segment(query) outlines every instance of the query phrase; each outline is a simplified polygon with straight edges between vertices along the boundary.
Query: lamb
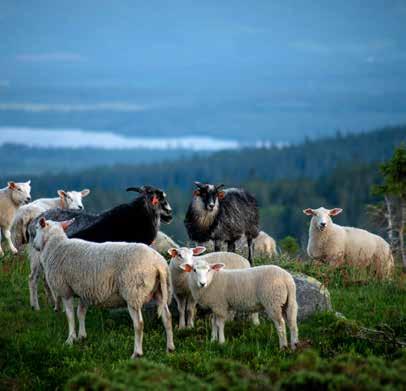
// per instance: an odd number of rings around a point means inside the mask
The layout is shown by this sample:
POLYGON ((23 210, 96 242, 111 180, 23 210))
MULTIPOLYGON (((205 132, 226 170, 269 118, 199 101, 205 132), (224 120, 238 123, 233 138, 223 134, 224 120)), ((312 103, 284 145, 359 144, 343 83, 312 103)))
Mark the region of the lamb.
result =
POLYGON ((224 330, 225 321, 230 318, 230 311, 240 310, 253 313, 264 309, 269 317, 274 322, 279 339, 280 349, 288 346, 286 333, 285 316, 290 332, 290 346, 294 350, 298 342, 297 313, 296 286, 293 278, 288 272, 277 266, 273 265, 259 266, 247 269, 231 270, 222 270, 225 264, 221 263, 210 264, 205 260, 197 258, 192 266, 185 262, 181 266, 188 274, 188 284, 194 300, 203 307, 211 309, 214 315, 212 319, 212 340, 221 344, 225 343, 224 330))
POLYGON ((68 239, 64 231, 70 225, 71 221, 59 222, 48 221, 41 217, 37 225, 33 245, 41 253, 41 263, 45 271, 46 279, 55 298, 61 297, 65 306, 66 314, 69 326, 69 332, 66 343, 71 344, 77 339, 86 338, 85 319, 88 306, 93 305, 111 308, 121 307, 126 305, 133 321, 135 332, 134 350, 131 358, 143 356, 143 329, 142 306, 153 298, 158 302, 158 315, 162 317, 167 339, 167 351, 174 351, 171 316, 168 305, 171 295, 169 268, 164 258, 158 253, 145 244, 113 243, 93 243, 78 239, 68 239), (77 309, 77 314, 79 322, 79 334, 76 333, 73 296, 79 297, 80 302, 77 309))
MULTIPOLYGON (((168 253, 171 257, 169 266, 174 297, 177 304, 179 315, 179 330, 186 327, 190 328, 194 328, 194 320, 196 308, 196 302, 194 301, 188 286, 187 275, 181 266, 182 264, 186 263, 193 267, 195 259, 199 259, 203 259, 210 264, 218 262, 220 260, 224 263, 227 269, 241 269, 250 267, 249 261, 237 254, 225 252, 219 252, 207 254, 198 258, 194 257, 201 254, 207 249, 200 246, 193 248, 188 248, 184 247, 178 248, 169 248, 168 253), (188 315, 187 324, 185 321, 185 311, 188 315)), ((253 318, 253 324, 259 324, 258 313, 253 318)))
POLYGON ((151 247, 157 251, 162 254, 166 253, 169 249, 173 247, 177 248, 179 247, 177 243, 172 240, 174 239, 171 238, 163 232, 162 231, 158 231, 157 235, 154 241, 151 245, 151 247))
POLYGON ((90 193, 90 189, 85 189, 79 192, 77 191, 70 191, 58 190, 59 197, 51 198, 41 198, 19 208, 16 213, 11 228, 11 237, 14 244, 19 251, 28 242, 27 231, 28 226, 31 221, 42 213, 50 209, 57 208, 77 210, 84 210, 82 199, 90 193))
POLYGON ((194 191, 193 198, 188 208, 184 222, 190 239, 198 243, 203 243, 214 239, 215 251, 220 251, 222 241, 227 242, 227 250, 234 252, 236 249, 235 242, 244 235, 246 236, 248 248, 248 258, 252 266, 253 254, 253 246, 252 241, 258 236, 259 230, 259 216, 257 204, 255 198, 249 193, 243 189, 232 188, 221 190, 224 185, 203 184, 199 182, 194 182, 198 189, 194 191))
POLYGON ((344 263, 357 267, 369 267, 373 269, 379 278, 388 278, 392 275, 394 268, 394 261, 390 246, 384 239, 379 236, 362 229, 351 227, 344 227, 333 223, 331 217, 336 216, 342 212, 341 208, 326 209, 323 207, 316 209, 308 208, 302 211, 308 216, 312 216, 309 231, 309 239, 307 248, 307 252, 310 257, 317 260, 325 261, 333 265, 338 265, 344 263))
MULTIPOLYGON (((172 218, 172 210, 163 191, 151 186, 145 186, 138 188, 130 188, 126 191, 136 191, 142 193, 137 199, 130 203, 120 205, 98 215, 85 213, 80 211, 57 209, 50 210, 42 214, 30 223, 28 232, 30 237, 35 236, 36 223, 42 217, 55 221, 74 220, 67 230, 67 236, 71 238, 79 238, 94 242, 119 241, 144 243, 149 245, 154 240, 159 229, 160 220, 169 223, 172 218)), ((39 310, 37 290, 38 280, 41 273, 41 266, 39 262, 39 256, 33 248, 29 249, 31 266, 30 283, 30 302, 33 309, 39 310)), ((59 303, 55 302, 55 310, 59 309, 59 303)))
POLYGON ((31 201, 31 181, 19 183, 13 182, 8 182, 7 188, 0 189, 0 256, 5 255, 1 246, 1 232, 2 232, 12 253, 15 254, 19 251, 15 247, 11 239, 11 235, 10 230, 15 214, 19 207, 31 201))

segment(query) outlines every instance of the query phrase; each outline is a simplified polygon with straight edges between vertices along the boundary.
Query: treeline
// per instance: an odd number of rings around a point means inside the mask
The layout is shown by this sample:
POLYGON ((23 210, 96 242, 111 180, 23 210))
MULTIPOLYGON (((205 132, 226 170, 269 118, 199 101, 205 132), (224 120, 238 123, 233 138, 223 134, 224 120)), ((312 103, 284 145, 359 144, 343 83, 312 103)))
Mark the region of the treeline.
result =
MULTIPOLYGON (((260 205, 262 228, 279 240, 289 234, 295 236, 303 245, 307 237, 308 220, 302 213, 302 209, 309 207, 316 208, 320 206, 344 208, 344 213, 337 218, 337 222, 344 225, 353 225, 372 229, 366 214, 366 205, 380 200, 370 194, 371 185, 380 183, 378 163, 390 158, 396 146, 406 139, 406 127, 399 126, 362 134, 345 136, 338 134, 333 138, 314 141, 309 140, 302 144, 281 149, 277 148, 216 153, 210 157, 200 157, 161 164, 150 165, 103 167, 86 171, 73 175, 44 175, 32 178, 33 192, 34 198, 55 194, 58 188, 72 189, 91 188, 93 193, 84 201, 89 211, 99 211, 130 199, 135 195, 124 192, 126 187, 143 184, 153 184, 165 189, 176 214, 174 221, 163 229, 181 242, 187 240, 183 224, 183 216, 192 195, 193 181, 197 180, 223 183, 227 186, 244 186, 257 196, 260 205)), ((2 183, 11 178, 2 178, 2 183)), ((13 179, 26 179, 22 177, 13 179)))

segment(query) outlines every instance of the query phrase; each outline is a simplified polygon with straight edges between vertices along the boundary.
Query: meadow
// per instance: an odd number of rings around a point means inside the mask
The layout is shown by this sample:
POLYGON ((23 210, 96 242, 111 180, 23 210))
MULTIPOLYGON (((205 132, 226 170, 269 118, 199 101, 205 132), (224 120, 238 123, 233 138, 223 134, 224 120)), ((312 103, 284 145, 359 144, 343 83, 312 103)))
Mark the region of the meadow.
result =
MULTIPOLYGON (((67 323, 64 313, 55 313, 47 303, 42 288, 40 299, 41 311, 35 312, 29 306, 27 277, 30 271, 25 253, 17 256, 6 255, 0 262, 0 390, 60 389, 77 390, 192 389, 223 390, 266 389, 375 390, 397 390, 406 388, 406 277, 399 270, 392 282, 379 282, 372 278, 360 279, 358 274, 352 270, 335 271, 326 267, 283 256, 279 262, 289 270, 302 271, 324 282, 330 291, 334 309, 345 317, 330 313, 316 314, 299 325, 301 344, 297 352, 279 351, 276 334, 272 324, 264 319, 257 328, 244 319, 226 324, 226 343, 223 347, 210 341, 210 320, 200 316, 194 330, 175 330, 176 353, 165 354, 164 329, 152 312, 145 315, 144 357, 136 361, 129 360, 133 345, 133 328, 127 311, 91 308, 87 318, 88 338, 71 347, 64 344, 67 334, 67 323)), ((256 259, 256 263, 269 263, 268 259, 256 259)))

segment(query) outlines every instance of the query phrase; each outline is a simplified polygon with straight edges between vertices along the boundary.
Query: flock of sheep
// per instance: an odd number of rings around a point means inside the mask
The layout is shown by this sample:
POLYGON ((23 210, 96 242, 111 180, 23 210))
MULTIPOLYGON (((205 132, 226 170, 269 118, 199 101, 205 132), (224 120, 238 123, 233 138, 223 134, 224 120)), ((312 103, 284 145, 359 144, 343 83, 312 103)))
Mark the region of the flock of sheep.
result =
MULTIPOLYGON (((179 311, 179 328, 193 327, 197 304, 212 311, 212 340, 225 343, 224 326, 238 312, 251 313, 252 323, 259 324, 258 311, 264 311, 274 324, 278 335, 280 348, 287 348, 286 323, 290 333, 290 347, 294 350, 298 342, 296 287, 294 280, 288 272, 275 265, 253 266, 254 251, 276 256, 276 242, 259 228, 259 214, 255 197, 245 190, 195 182, 196 187, 185 218, 185 226, 191 241, 198 242, 195 248, 180 247, 159 230, 161 222, 169 223, 172 219, 172 211, 164 191, 151 186, 133 187, 126 190, 139 193, 134 200, 98 214, 89 214, 84 211, 82 199, 90 193, 87 188, 79 192, 59 190, 56 198, 42 198, 31 202, 31 186, 30 181, 23 183, 9 182, 7 187, 0 190, 0 227, 11 251, 15 253, 27 246, 30 262, 31 272, 29 277, 30 303, 34 309, 39 310, 37 287, 39 278, 44 272, 46 290, 57 311, 63 302, 69 326, 67 344, 86 337, 85 319, 87 308, 91 305, 113 308, 126 306, 133 321, 135 336, 133 357, 142 356, 143 323, 142 306, 154 299, 166 332, 166 351, 174 351, 172 320, 169 304, 174 296, 179 311), (76 334, 74 297, 78 297, 77 316, 80 328, 76 334), (202 256, 206 246, 214 242, 214 252, 202 256), (248 260, 235 252, 246 249, 248 260), (170 254, 169 266, 162 254, 170 254), (223 243, 227 244, 227 251, 221 251, 223 243)), ((331 217, 341 213, 341 209, 309 209, 302 211, 311 217, 307 254, 312 258, 335 264, 347 263, 357 267, 370 267, 382 278, 390 278, 395 267, 389 244, 380 237, 358 228, 342 227, 333 223, 331 217)), ((0 257, 4 254, 0 244, 0 257)))

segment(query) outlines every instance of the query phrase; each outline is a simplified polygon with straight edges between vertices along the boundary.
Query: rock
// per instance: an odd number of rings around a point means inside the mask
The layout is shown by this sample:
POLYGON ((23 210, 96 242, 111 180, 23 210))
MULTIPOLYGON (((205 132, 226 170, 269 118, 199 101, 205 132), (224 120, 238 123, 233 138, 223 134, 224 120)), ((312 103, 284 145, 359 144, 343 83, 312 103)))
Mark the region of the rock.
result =
POLYGON ((298 274, 292 273, 296 284, 297 290, 296 295, 299 309, 298 310, 298 320, 299 322, 318 312, 333 311, 329 291, 324 285, 314 278, 303 274, 298 274))

